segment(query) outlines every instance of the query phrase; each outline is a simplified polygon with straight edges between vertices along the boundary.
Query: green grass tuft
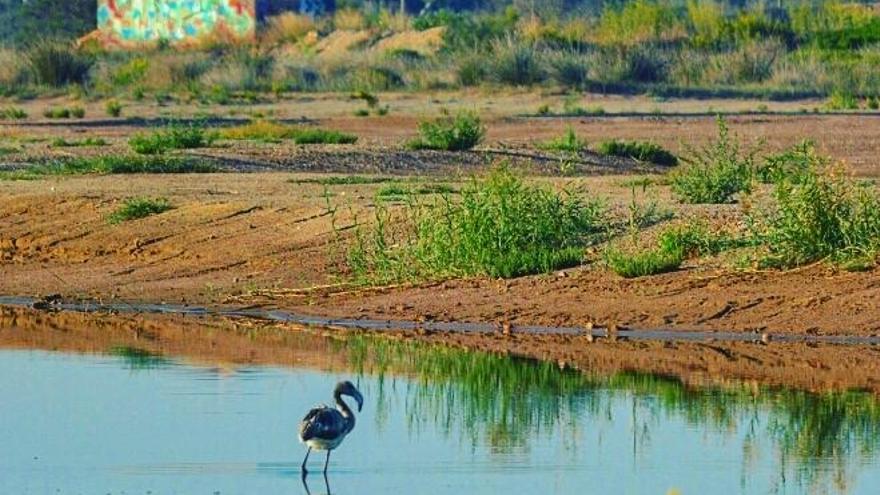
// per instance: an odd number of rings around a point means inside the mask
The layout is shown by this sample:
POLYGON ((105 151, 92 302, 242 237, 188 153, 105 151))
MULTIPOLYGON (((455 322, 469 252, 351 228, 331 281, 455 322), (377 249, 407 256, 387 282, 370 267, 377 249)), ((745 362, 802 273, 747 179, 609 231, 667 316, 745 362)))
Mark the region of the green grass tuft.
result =
POLYGON ((598 202, 585 200, 570 192, 561 192, 527 184, 505 167, 499 167, 484 178, 476 178, 460 191, 460 197, 455 200, 446 194, 424 203, 411 200, 398 210, 390 210, 378 205, 372 226, 358 226, 355 243, 348 251, 348 264, 354 276, 362 281, 377 283, 417 279, 437 279, 459 276, 513 277, 527 274, 542 273, 579 264, 583 258, 584 248, 604 233, 606 228, 604 209, 598 202))
POLYGON ((152 155, 164 153, 171 150, 203 148, 211 146, 216 138, 215 134, 207 131, 202 125, 176 125, 170 125, 167 129, 155 131, 150 134, 138 134, 129 139, 129 143, 133 150, 140 154, 152 155))
POLYGON ((637 252, 632 252, 616 249, 610 249, 606 251, 605 256, 606 263, 617 274, 626 278, 633 278, 670 272, 678 270, 685 259, 684 253, 680 250, 668 251, 661 247, 637 252))
POLYGON ((587 141, 578 137, 573 127, 569 126, 566 131, 562 136, 556 138, 540 144, 539 147, 544 150, 571 153, 579 153, 582 151, 587 149, 587 141))
POLYGON ((656 144, 651 142, 630 141, 618 140, 607 140, 600 143, 598 149, 599 153, 606 156, 611 156, 626 157, 641 161, 664 166, 674 166, 678 164, 678 159, 675 155, 656 144))
POLYGON ((357 136, 339 131, 316 128, 307 128, 291 126, 265 120, 258 120, 244 125, 223 129, 220 133, 221 138, 233 140, 249 140, 269 142, 279 142, 286 139, 291 139, 297 144, 352 144, 359 140, 357 136))
POLYGON ((167 199, 163 198, 149 199, 151 198, 131 198, 125 200, 122 206, 117 209, 108 217, 108 221, 112 224, 118 224, 127 221, 145 218, 163 213, 173 208, 170 204, 167 199))
POLYGON ((410 149, 420 150, 424 149, 452 151, 461 151, 471 149, 482 141, 487 130, 476 113, 464 111, 454 116, 446 116, 430 121, 424 121, 419 124, 419 137, 407 144, 410 149))
POLYGON ((52 147, 90 147, 105 146, 109 144, 105 139, 98 137, 99 138, 90 137, 79 140, 72 140, 70 141, 60 137, 54 139, 51 144, 52 147))

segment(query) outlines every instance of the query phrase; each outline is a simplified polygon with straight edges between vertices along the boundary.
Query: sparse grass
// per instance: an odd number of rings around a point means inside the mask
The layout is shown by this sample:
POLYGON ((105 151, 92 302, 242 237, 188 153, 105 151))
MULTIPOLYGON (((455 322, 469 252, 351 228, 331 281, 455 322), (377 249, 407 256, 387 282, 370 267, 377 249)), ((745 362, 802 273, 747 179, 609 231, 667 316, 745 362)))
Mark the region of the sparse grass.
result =
POLYGON ((114 156, 109 156, 66 159, 31 165, 25 168, 0 172, 0 179, 13 180, 33 180, 53 176, 96 174, 130 174, 203 173, 218 172, 217 167, 209 163, 181 157, 151 156, 114 156))
POLYGON ((98 137, 88 137, 81 140, 69 140, 60 137, 54 139, 51 144, 52 147, 90 147, 105 146, 109 144, 105 139, 98 137))
POLYGON ((18 107, 14 107, 10 106, 0 110, 0 120, 21 120, 26 119, 28 115, 25 110, 18 107))
POLYGON ((540 144, 539 147, 544 150, 569 153, 578 153, 586 149, 587 149, 587 141, 577 136, 577 135, 573 127, 569 126, 563 135, 554 139, 545 142, 540 144))
POLYGON ((122 205, 107 217, 110 224, 117 224, 128 221, 145 218, 163 213, 173 208, 166 198, 158 198, 154 199, 148 198, 131 198, 125 200, 122 205))
POLYGON ((663 166, 674 166, 678 164, 678 158, 673 154, 659 145, 652 142, 640 141, 628 141, 616 140, 607 140, 600 143, 597 150, 602 155, 609 156, 628 157, 639 161, 651 163, 663 166))
POLYGON ((359 225, 355 243, 348 250, 348 264, 355 278, 371 284, 411 279, 438 279, 447 277, 480 275, 496 277, 510 277, 543 272, 576 265, 581 262, 585 248, 605 231, 604 209, 598 202, 586 200, 568 191, 559 192, 543 187, 526 184, 523 180, 502 166, 483 178, 476 178, 461 190, 460 198, 453 200, 448 194, 424 203, 410 199, 401 209, 389 210, 380 205, 371 226, 359 225))
POLYGON ((149 155, 162 154, 170 150, 202 148, 211 146, 216 138, 216 134, 208 131, 201 125, 189 125, 173 124, 166 129, 154 131, 150 134, 138 134, 129 139, 129 144, 136 153, 149 155))
POLYGON ((279 142, 289 138, 298 144, 353 144, 358 140, 357 136, 337 131, 317 128, 306 128, 286 125, 266 120, 257 120, 244 125, 223 129, 220 133, 221 138, 233 140, 251 140, 269 142, 279 142))
POLYGON ((71 107, 51 107, 44 110, 43 115, 44 117, 52 119, 66 119, 73 118, 80 119, 85 117, 85 109, 80 106, 73 106, 71 107))
POLYGON ((438 183, 432 184, 425 184, 415 187, 408 187, 398 183, 394 183, 382 187, 376 194, 378 198, 387 200, 392 199, 406 199, 414 195, 447 194, 454 194, 458 192, 455 188, 447 184, 438 183))
POLYGON ((419 125, 419 138, 408 143, 408 148, 419 150, 424 149, 454 151, 461 151, 471 149, 482 141, 487 130, 476 113, 464 111, 452 116, 446 116, 430 121, 422 121, 419 125))
POLYGON ((347 185, 361 185, 376 184, 392 182, 399 182, 403 179, 391 177, 363 176, 352 175, 348 176, 335 176, 301 179, 291 179, 290 182, 297 184, 318 184, 326 186, 347 185))
POLYGON ((673 192, 682 202, 696 204, 720 204, 733 202, 737 194, 750 191, 754 173, 755 149, 746 152, 742 151, 739 144, 730 135, 726 122, 720 115, 717 119, 718 135, 716 140, 700 149, 690 149, 690 156, 684 158, 685 163, 671 174, 670 181, 673 192))

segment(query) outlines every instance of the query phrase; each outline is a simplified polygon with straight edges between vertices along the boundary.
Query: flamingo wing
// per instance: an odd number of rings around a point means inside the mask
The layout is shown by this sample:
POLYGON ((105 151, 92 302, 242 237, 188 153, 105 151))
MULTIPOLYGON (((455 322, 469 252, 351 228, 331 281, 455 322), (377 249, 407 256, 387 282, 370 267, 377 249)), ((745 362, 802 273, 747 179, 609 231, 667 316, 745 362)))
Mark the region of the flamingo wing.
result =
POLYGON ((345 419, 340 412, 335 409, 326 406, 322 406, 310 410, 300 423, 299 434, 300 440, 304 442, 313 439, 331 440, 337 438, 345 433, 346 423, 345 419))

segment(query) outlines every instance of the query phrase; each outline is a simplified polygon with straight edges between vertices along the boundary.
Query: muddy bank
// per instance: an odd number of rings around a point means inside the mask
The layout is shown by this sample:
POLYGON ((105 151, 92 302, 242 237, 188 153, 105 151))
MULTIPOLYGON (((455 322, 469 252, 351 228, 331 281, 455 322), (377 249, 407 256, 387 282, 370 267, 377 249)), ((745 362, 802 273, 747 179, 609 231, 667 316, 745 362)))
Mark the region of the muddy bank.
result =
MULTIPOLYGON (((741 343, 671 343, 590 341, 584 337, 507 335, 465 335, 445 333, 396 332, 381 338, 410 340, 551 361, 589 373, 644 372, 675 377, 690 385, 716 384, 731 381, 743 381, 766 385, 791 387, 813 391, 857 389, 880 393, 880 348, 847 346, 775 344, 769 346, 741 343)), ((118 348, 132 348, 160 355, 179 356, 199 361, 239 364, 267 364, 316 367, 322 369, 346 369, 345 355, 339 353, 334 341, 360 332, 318 329, 288 324, 269 324, 252 320, 152 315, 112 315, 73 313, 46 313, 23 309, 0 308, 0 347, 102 353, 118 348)))

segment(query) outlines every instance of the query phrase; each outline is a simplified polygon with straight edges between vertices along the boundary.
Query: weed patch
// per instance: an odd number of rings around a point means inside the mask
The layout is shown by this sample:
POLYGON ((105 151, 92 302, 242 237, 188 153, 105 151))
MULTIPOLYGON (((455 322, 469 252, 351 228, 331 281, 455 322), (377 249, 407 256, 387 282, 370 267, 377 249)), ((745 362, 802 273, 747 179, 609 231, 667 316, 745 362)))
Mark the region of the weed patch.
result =
POLYGON ((52 147, 92 147, 105 146, 109 143, 105 139, 98 137, 99 138, 90 137, 79 140, 68 140, 59 137, 54 139, 51 144, 52 147))
POLYGON ((616 140, 607 140, 600 143, 597 151, 602 155, 609 156, 628 157, 639 161, 651 163, 664 166, 674 166, 678 164, 678 160, 676 156, 659 145, 651 142, 630 141, 616 140))
POLYGON ((662 248, 658 247, 641 251, 630 251, 618 249, 610 249, 605 252, 605 260, 609 267, 617 274, 625 278, 633 278, 671 272, 679 269, 685 258, 683 251, 667 251, 662 248))
POLYGON ((556 138, 540 144, 540 148, 545 150, 552 151, 570 153, 578 153, 588 148, 586 140, 579 138, 573 128, 570 125, 562 136, 556 138))
POLYGON ((136 153, 150 155, 161 154, 171 150, 203 148, 211 146, 216 138, 216 134, 207 131, 203 126, 195 125, 173 125, 165 130, 154 131, 150 134, 138 134, 129 139, 129 144, 136 153))
POLYGON ((399 210, 392 211, 380 205, 371 226, 358 226, 355 243, 348 251, 348 265, 356 278, 373 284, 410 279, 436 279, 459 276, 511 277, 554 270, 579 264, 582 260, 584 247, 593 242, 605 231, 604 209, 598 202, 585 200, 568 191, 558 192, 542 187, 530 185, 504 167, 499 167, 484 178, 476 178, 461 190, 459 199, 453 200, 448 194, 424 203, 410 201, 399 210))
POLYGON ((754 168, 756 149, 745 152, 741 150, 740 146, 730 135, 726 122, 720 115, 717 119, 718 135, 716 140, 700 149, 690 149, 690 156, 684 158, 685 164, 671 174, 670 183, 674 193, 683 203, 700 204, 720 204, 733 202, 736 194, 750 191, 754 168))
POLYGON ((161 198, 154 199, 146 198, 132 198, 124 201, 123 205, 117 209, 108 217, 108 221, 112 224, 118 224, 127 221, 145 218, 151 216, 160 214, 173 208, 170 204, 167 199, 161 198))
POLYGON ((240 126, 223 129, 220 133, 221 138, 233 140, 249 140, 269 142, 279 142, 289 138, 298 144, 353 144, 358 140, 357 136, 333 130, 328 130, 317 128, 306 128, 291 126, 264 120, 259 120, 240 126))
POLYGON ((149 156, 114 156, 109 156, 66 159, 31 165, 25 168, 0 172, 0 179, 13 180, 31 180, 54 176, 97 174, 140 174, 209 173, 218 171, 217 167, 209 163, 181 157, 149 156))
POLYGON ((482 141, 485 136, 486 130, 478 115, 472 112, 461 112, 454 116, 446 116, 430 121, 424 121, 419 124, 419 137, 407 144, 409 148, 417 150, 424 149, 454 151, 461 151, 471 149, 482 141))

